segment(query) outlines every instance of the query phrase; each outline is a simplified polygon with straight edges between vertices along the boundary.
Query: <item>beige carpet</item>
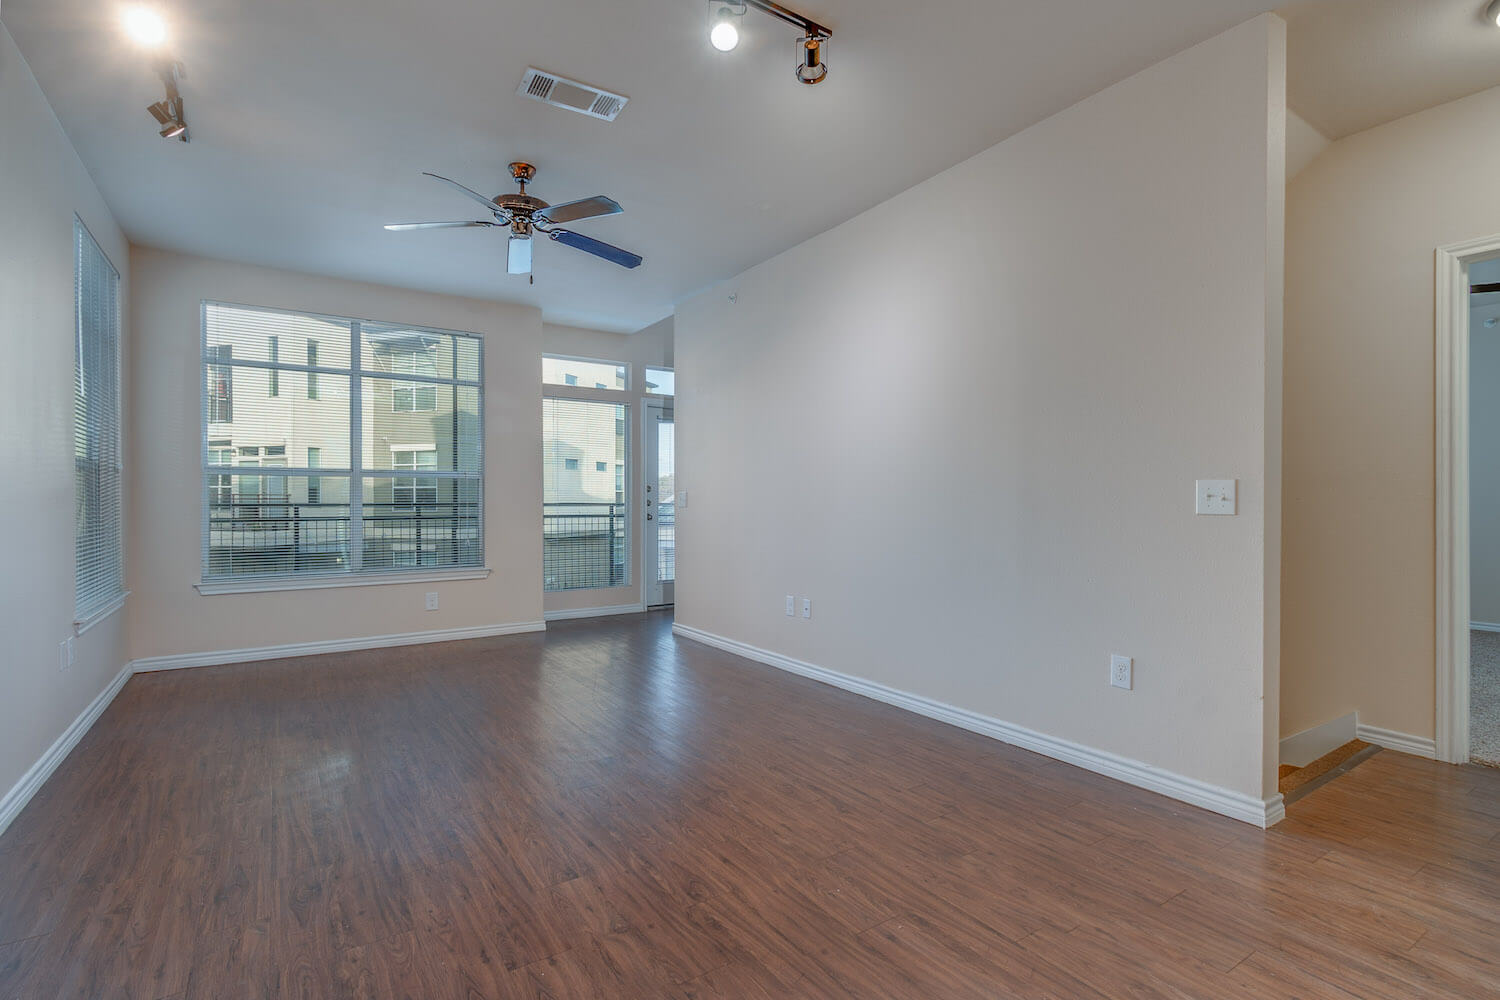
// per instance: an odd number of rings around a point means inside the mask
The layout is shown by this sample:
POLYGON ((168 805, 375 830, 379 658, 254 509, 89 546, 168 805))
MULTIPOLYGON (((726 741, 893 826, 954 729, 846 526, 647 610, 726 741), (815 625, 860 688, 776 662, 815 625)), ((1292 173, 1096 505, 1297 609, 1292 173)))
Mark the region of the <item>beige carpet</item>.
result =
POLYGON ((1470 741, 1470 754, 1472 759, 1478 762, 1500 767, 1500 633, 1471 630, 1470 741))

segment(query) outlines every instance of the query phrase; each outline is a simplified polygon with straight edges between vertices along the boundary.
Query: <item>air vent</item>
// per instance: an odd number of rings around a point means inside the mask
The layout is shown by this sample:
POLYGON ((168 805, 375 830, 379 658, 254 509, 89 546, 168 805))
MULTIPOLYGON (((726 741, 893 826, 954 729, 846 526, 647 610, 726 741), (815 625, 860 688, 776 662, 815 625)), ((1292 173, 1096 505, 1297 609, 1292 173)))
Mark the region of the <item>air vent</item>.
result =
POLYGON ((522 96, 605 121, 614 121, 628 101, 627 97, 601 90, 595 87, 532 68, 528 68, 517 91, 522 96))

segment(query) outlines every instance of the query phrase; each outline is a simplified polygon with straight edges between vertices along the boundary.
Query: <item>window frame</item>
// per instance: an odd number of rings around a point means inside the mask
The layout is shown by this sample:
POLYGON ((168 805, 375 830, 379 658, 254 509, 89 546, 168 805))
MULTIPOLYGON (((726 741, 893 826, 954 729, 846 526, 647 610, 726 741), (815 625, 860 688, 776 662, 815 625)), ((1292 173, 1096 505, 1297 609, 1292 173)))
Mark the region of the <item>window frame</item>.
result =
MULTIPOLYGON (((109 426, 98 428, 101 436, 83 451, 93 453, 96 478, 102 469, 113 477, 114 509, 105 512, 95 490, 96 504, 89 521, 96 524, 106 512, 114 518, 111 563, 114 579, 104 581, 105 589, 96 594, 90 592, 91 601, 80 602, 80 572, 78 524, 74 525, 75 556, 73 629, 77 636, 122 608, 127 597, 124 504, 125 476, 122 381, 123 339, 122 280, 118 269, 79 216, 74 213, 74 389, 73 412, 75 422, 71 441, 76 513, 80 485, 78 409, 86 362, 82 354, 84 329, 82 254, 85 240, 105 266, 109 290, 108 334, 111 340, 110 369, 106 374, 112 382, 112 412, 106 414, 109 426), (107 439, 112 461, 106 470, 101 457, 107 439)), ((88 440, 88 427, 83 430, 88 440)))
MULTIPOLYGON (((209 463, 209 379, 200 378, 200 474, 203 481, 200 500, 200 581, 194 589, 205 595, 487 578, 486 507, 485 337, 475 332, 212 299, 200 300, 199 335, 199 367, 206 372, 210 360, 208 312, 211 306, 319 320, 349 327, 349 367, 278 362, 273 366, 280 371, 307 374, 311 379, 309 400, 320 400, 316 376, 324 374, 349 380, 349 466, 317 468, 317 479, 337 478, 347 480, 350 512, 348 569, 332 572, 209 574, 210 546, 209 476, 233 474, 209 463), (437 337, 469 338, 475 345, 476 378, 417 375, 401 375, 396 378, 453 388, 457 407, 459 389, 475 389, 478 460, 474 471, 434 470, 433 477, 472 482, 475 490, 477 562, 441 566, 373 568, 363 567, 364 541, 360 511, 365 504, 363 488, 373 482, 395 479, 394 470, 362 467, 362 432, 364 397, 372 380, 389 380, 392 374, 374 369, 363 363, 365 327, 398 328, 437 337)), ((225 365, 254 369, 273 369, 272 362, 249 359, 225 365)), ((283 480, 314 476, 310 469, 293 466, 283 480)), ((311 357, 316 357, 321 338, 306 338, 311 357)), ((290 489, 273 502, 290 504, 290 489)), ((456 453, 461 444, 452 442, 456 453)))

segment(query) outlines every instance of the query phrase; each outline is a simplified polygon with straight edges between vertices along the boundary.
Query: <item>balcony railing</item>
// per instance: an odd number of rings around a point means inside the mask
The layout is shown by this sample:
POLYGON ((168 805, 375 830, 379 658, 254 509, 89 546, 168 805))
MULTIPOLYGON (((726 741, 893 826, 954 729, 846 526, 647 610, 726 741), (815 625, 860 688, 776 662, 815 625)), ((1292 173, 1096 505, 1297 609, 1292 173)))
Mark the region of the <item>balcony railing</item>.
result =
MULTIPOLYGON (((214 576, 346 571, 351 566, 351 518, 348 504, 294 502, 283 496, 235 496, 232 500, 211 502, 209 512, 208 574, 214 576)), ((482 559, 479 503, 468 501, 362 504, 361 556, 364 570, 478 565, 482 559)))
POLYGON ((570 503, 545 503, 543 513, 544 548, 543 553, 544 590, 551 591, 622 586, 627 580, 628 538, 628 508, 626 504, 574 502, 570 503))

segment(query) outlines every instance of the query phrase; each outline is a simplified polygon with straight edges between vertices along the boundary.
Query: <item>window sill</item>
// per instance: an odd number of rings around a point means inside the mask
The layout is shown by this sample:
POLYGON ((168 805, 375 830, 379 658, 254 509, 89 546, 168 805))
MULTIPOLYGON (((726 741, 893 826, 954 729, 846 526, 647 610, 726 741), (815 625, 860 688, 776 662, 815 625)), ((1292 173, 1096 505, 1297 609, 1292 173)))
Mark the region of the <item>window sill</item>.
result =
POLYGON ((441 582, 487 579, 493 570, 485 567, 424 572, 357 575, 351 574, 298 577, 258 577, 239 580, 222 580, 202 581, 193 588, 205 596, 252 593, 441 582))
POLYGON ((93 627, 122 609, 130 593, 129 591, 123 591, 98 610, 85 618, 74 622, 74 632, 76 636, 80 636, 93 627))

